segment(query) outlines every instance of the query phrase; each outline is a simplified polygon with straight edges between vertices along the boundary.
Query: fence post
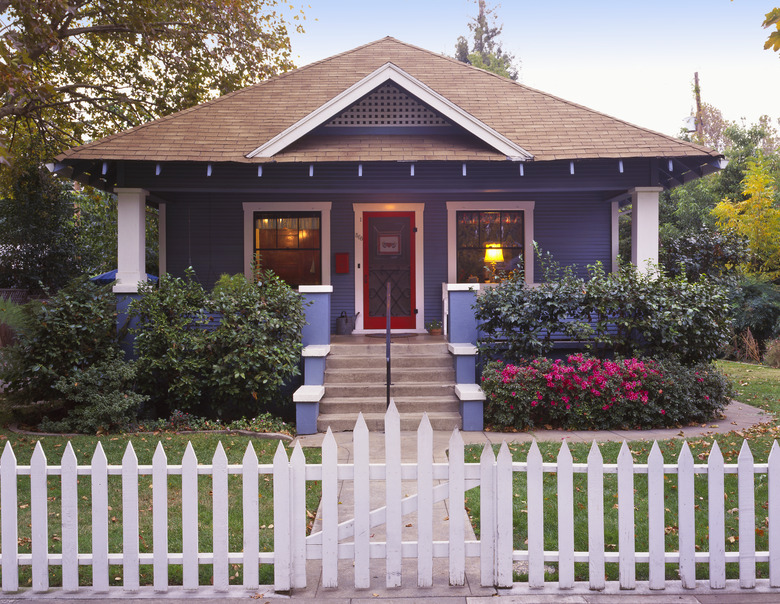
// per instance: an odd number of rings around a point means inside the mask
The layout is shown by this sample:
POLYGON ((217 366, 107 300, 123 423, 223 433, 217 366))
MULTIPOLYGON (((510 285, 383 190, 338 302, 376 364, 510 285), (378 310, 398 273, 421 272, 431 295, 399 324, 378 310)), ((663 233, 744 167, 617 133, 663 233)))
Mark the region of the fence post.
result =
POLYGON ((494 585, 495 553, 495 510, 494 487, 495 478, 494 473, 495 457, 490 443, 486 443, 480 457, 480 565, 481 585, 486 587, 494 585))
POLYGON ((683 442, 678 461, 678 546, 680 558, 679 565, 679 571, 682 587, 686 589, 693 589, 696 585, 695 540, 694 489, 694 466, 693 457, 686 441, 683 442))
POLYGON ((714 439, 708 459, 708 517, 709 575, 710 589, 723 589, 726 585, 725 547, 724 480, 724 464, 723 457, 717 442, 714 439))
POLYGON ((433 492, 433 431, 426 412, 424 413, 417 432, 417 493, 418 497, 417 524, 417 545, 418 587, 431 587, 433 582, 433 534, 432 530, 433 492))
POLYGON ((290 459, 291 531, 292 555, 291 559, 292 575, 292 588, 301 589, 306 587, 306 526, 307 522, 306 507, 306 461, 299 441, 295 446, 290 459))
POLYGON ((153 525, 153 560, 154 592, 167 592, 168 588, 168 491, 167 458, 161 442, 159 440, 152 461, 153 525))
POLYGON ((291 559, 290 516, 290 475, 288 458, 282 442, 280 441, 273 459, 274 556, 274 590, 278 592, 285 592, 291 590, 291 559))
POLYGON ((123 586, 125 592, 136 592, 139 588, 139 514, 138 491, 138 461, 131 442, 128 442, 122 461, 122 495, 123 553, 123 586))
POLYGON ((544 525, 543 508, 543 460, 535 439, 529 450, 527 458, 527 488, 528 554, 528 575, 529 587, 534 588, 544 587, 544 536, 543 529, 544 525))
POLYGON ((648 458, 648 539, 649 561, 649 586, 651 590, 665 588, 665 528, 664 479, 663 456, 655 440, 648 458))
POLYGON ((323 587, 334 588, 338 586, 339 541, 338 536, 338 455, 337 444, 329 426, 322 444, 322 477, 321 500, 322 536, 322 579, 323 587))
POLYGON ((370 449, 369 442, 369 432, 362 413, 360 413, 353 432, 354 476, 353 481, 354 505, 354 584, 356 589, 366 589, 370 587, 370 522, 369 518, 370 510, 370 495, 369 462, 370 449))
POLYGON ((594 440, 587 459, 588 507, 588 542, 589 580, 590 590, 603 590, 605 585, 604 534, 603 459, 598 445, 594 440))
POLYGON ((624 440, 617 459, 618 501, 618 537, 619 559, 619 581, 621 589, 635 589, 635 533, 634 510, 634 476, 633 457, 627 444, 624 440))
POLYGON ((558 588, 569 589, 574 587, 574 521, 573 508, 573 460, 566 441, 564 439, 557 457, 558 520, 559 577, 558 588))
POLYGON ((513 496, 513 479, 512 458, 505 440, 501 445, 496 462, 496 479, 495 484, 496 496, 496 558, 495 583, 497 587, 511 588, 513 581, 513 516, 512 512, 513 496))
POLYGON ((755 550, 755 527, 754 458, 746 440, 744 440, 738 457, 738 465, 739 549, 739 578, 740 588, 755 588, 756 573, 755 550))
POLYGON ((38 593, 47 591, 49 586, 48 575, 48 526, 47 499, 48 495, 46 469, 46 458, 40 441, 37 441, 31 460, 30 467, 31 515, 32 559, 32 591, 38 593))
POLYGON ((780 587, 780 447, 775 439, 768 460, 768 525, 769 563, 769 573, 770 587, 780 587))
POLYGON ((107 593, 109 586, 108 546, 108 518, 107 459, 100 442, 98 442, 91 461, 92 511, 92 573, 93 589, 99 593, 107 593))
POLYGON ((228 555, 229 551, 228 526, 228 463, 227 457, 221 441, 219 440, 212 459, 212 542, 213 564, 212 568, 213 582, 214 587, 217 592, 224 592, 228 590, 229 584, 229 570, 228 555))
POLYGON ((199 587, 199 563, 198 559, 199 547, 198 524, 198 461, 192 445, 188 442, 182 461, 182 535, 183 561, 182 568, 184 590, 193 590, 199 587))
POLYGON ((465 585, 465 528, 464 524, 465 514, 464 500, 465 492, 465 461, 464 442, 459 430, 455 427, 449 442, 449 532, 449 569, 451 585, 465 585))
POLYGON ((15 592, 19 590, 18 579, 18 510, 17 461, 10 442, 6 441, 3 453, 0 459, 0 525, 2 529, 2 592, 15 592))
POLYGON ((255 590, 259 585, 259 493, 258 458, 251 441, 247 445, 242 461, 242 501, 243 523, 243 585, 248 590, 255 590))
POLYGON ((385 453, 386 475, 385 487, 386 499, 386 587, 400 587, 402 583, 402 510, 401 506, 402 492, 400 415, 392 397, 385 416, 385 453))
POLYGON ((72 445, 68 441, 61 462, 61 505, 62 527, 62 578, 63 590, 68 593, 77 592, 79 587, 78 572, 78 505, 77 460, 72 445))

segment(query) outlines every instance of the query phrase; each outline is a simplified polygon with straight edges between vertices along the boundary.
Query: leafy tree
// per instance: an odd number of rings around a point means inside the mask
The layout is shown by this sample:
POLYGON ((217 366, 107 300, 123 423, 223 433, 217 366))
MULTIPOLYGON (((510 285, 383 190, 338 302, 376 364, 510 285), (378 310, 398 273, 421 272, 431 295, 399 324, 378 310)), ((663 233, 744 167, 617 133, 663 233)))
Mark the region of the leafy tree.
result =
POLYGON ((766 14, 765 19, 762 25, 765 28, 775 27, 776 31, 771 32, 764 46, 765 49, 771 49, 775 51, 780 51, 780 8, 773 8, 770 12, 766 14))
MULTIPOLYGON (((278 0, 135 0, 127 2, 106 2, 99 0, 0 0, 0 81, 4 92, 0 106, 0 131, 10 141, 19 128, 45 135, 56 151, 191 106, 242 87, 292 67, 287 21, 278 10, 278 0)), ((303 16, 297 13, 292 20, 298 22, 303 16)))
POLYGON ((746 268, 748 272, 768 275, 773 277, 780 276, 780 240, 777 235, 780 231, 780 208, 777 203, 778 191, 771 169, 769 158, 760 153, 757 157, 748 159, 748 169, 742 182, 744 199, 738 200, 725 199, 714 208, 713 213, 722 229, 732 231, 747 238, 750 252, 750 259, 746 268))
POLYGON ((470 48, 468 40, 463 36, 458 37, 455 47, 455 58, 460 61, 516 81, 519 75, 515 62, 515 57, 504 49, 498 40, 504 25, 497 25, 496 9, 487 7, 485 0, 478 0, 479 11, 477 17, 472 19, 468 26, 473 36, 473 44, 470 48))
POLYGON ((74 206, 70 185, 51 175, 32 152, 1 172, 3 189, 7 192, 0 197, 0 286, 27 289, 36 294, 41 294, 40 284, 57 290, 78 273, 77 254, 73 221, 74 206))

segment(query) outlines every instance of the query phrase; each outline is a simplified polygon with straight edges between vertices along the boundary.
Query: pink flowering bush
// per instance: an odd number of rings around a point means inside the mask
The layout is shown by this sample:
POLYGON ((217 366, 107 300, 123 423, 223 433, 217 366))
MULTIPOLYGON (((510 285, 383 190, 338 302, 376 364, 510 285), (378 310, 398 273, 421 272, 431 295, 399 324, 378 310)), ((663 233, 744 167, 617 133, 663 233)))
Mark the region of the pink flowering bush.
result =
POLYGON ((482 376, 482 387, 486 395, 485 408, 485 422, 497 429, 522 429, 548 425, 568 429, 651 428, 706 421, 716 416, 729 400, 731 390, 724 376, 705 363, 691 368, 671 360, 656 361, 635 359, 603 360, 581 354, 568 356, 566 361, 538 358, 515 365, 498 361, 487 364, 482 376))

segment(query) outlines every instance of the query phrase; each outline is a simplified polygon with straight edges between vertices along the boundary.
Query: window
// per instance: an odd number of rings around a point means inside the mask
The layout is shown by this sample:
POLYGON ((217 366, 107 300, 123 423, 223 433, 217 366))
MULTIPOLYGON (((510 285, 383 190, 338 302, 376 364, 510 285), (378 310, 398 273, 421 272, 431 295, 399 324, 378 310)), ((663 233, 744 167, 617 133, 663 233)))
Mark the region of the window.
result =
POLYGON ((522 267, 524 247, 524 219, 522 211, 458 211, 456 217, 457 247, 457 282, 492 282, 495 271, 503 271, 507 272, 522 267))
POLYGON ((522 269, 527 282, 533 283, 534 201, 452 201, 447 203, 448 245, 448 267, 447 278, 449 283, 485 283, 493 280, 494 271, 522 269))
POLYGON ((319 212, 254 212, 254 259, 257 264, 272 270, 291 286, 308 285, 318 285, 322 283, 321 221, 319 212))

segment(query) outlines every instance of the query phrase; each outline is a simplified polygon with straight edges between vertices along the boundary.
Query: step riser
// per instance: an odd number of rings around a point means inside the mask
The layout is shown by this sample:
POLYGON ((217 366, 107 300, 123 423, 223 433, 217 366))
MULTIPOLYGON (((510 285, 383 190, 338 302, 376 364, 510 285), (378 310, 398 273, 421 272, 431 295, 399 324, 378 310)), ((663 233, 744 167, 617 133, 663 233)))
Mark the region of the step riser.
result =
MULTIPOLYGON (((333 401, 328 401, 324 399, 320 402, 320 417, 324 416, 343 413, 354 413, 356 417, 358 412, 369 413, 384 413, 386 410, 386 401, 358 401, 350 402, 345 400, 333 401)), ((446 400, 433 404, 427 404, 423 406, 412 401, 394 400, 399 413, 439 412, 459 413, 459 402, 457 399, 453 400, 446 400)))
MULTIPOLYGON (((386 385, 382 384, 376 385, 371 384, 349 385, 325 385, 325 396, 329 398, 337 398, 341 399, 379 397, 386 396, 386 385)), ((390 394, 394 397, 408 397, 421 396, 440 397, 451 396, 454 392, 454 384, 397 384, 391 385, 390 394)))
MULTIPOLYGON (((393 384, 406 383, 455 383, 455 373, 454 369, 415 370, 399 368, 391 369, 391 379, 393 384)), ((376 384, 386 385, 387 369, 378 370, 327 370, 325 374, 325 384, 376 384)))
MULTIPOLYGON (((331 345, 330 356, 334 357, 347 356, 379 356, 384 357, 386 353, 386 349, 384 341, 378 344, 331 345)), ((447 343, 426 344, 422 345, 418 344, 399 344, 393 343, 391 346, 391 356, 420 356, 429 355, 448 354, 447 343)))
MULTIPOLYGON (((329 426, 333 432, 344 432, 353 431, 357 420, 357 415, 354 420, 346 419, 341 419, 329 421, 323 421, 322 417, 318 418, 317 426, 318 432, 326 432, 329 426)), ((433 430, 444 431, 450 432, 456 428, 461 429, 462 425, 460 415, 456 418, 429 419, 433 430)), ((420 420, 416 418, 407 418, 401 417, 400 423, 402 431, 417 431, 420 424, 420 420)), ((372 419, 370 418, 365 420, 369 431, 376 432, 384 432, 384 419, 372 419)))
MULTIPOLYGON (((327 357, 327 366, 329 370, 350 369, 378 369, 386 367, 386 357, 383 355, 374 357, 356 356, 327 357)), ((396 368, 429 368, 433 369, 442 368, 452 368, 453 364, 452 356, 419 356, 415 357, 405 356, 391 358, 391 367, 396 368)))

